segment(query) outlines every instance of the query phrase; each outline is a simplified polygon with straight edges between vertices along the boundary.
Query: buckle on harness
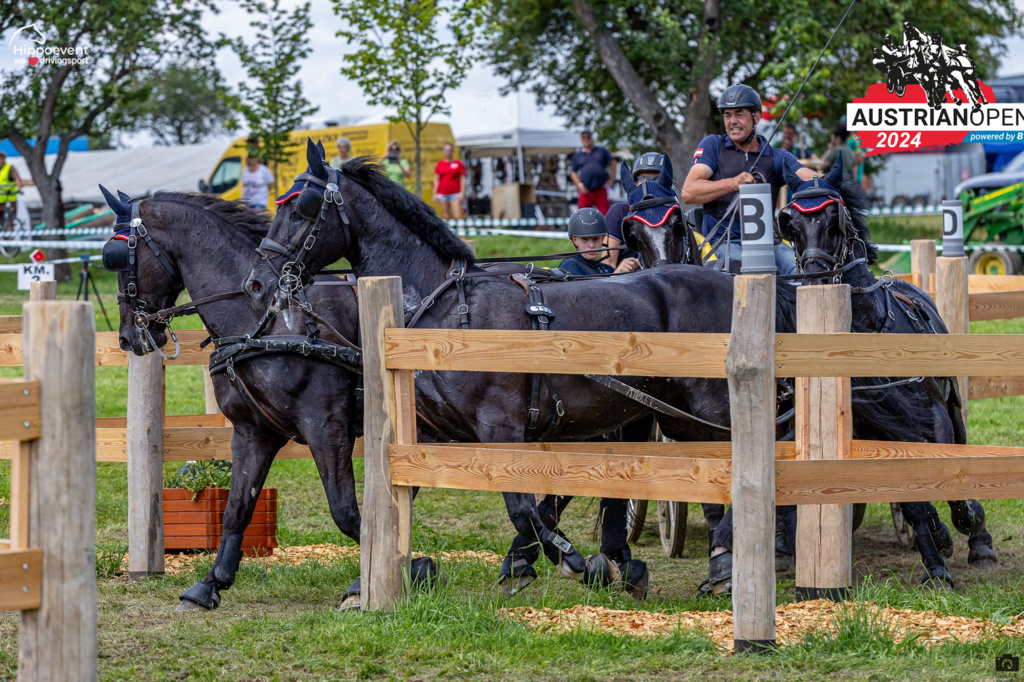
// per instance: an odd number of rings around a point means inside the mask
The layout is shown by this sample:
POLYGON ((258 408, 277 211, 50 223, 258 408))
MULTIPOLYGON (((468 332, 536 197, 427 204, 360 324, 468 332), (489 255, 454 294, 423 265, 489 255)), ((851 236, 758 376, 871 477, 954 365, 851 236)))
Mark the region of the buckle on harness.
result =
POLYGON ((316 235, 310 234, 304 242, 303 246, 303 250, 307 251, 311 250, 316 241, 316 235))
POLYGON ((307 342, 303 342, 299 344, 299 351, 304 357, 308 357, 312 353, 313 345, 307 342))
POLYGON ((531 315, 540 316, 546 316, 552 319, 555 315, 552 309, 544 303, 529 303, 526 307, 526 312, 531 315))
POLYGON ((463 303, 458 305, 456 309, 456 314, 461 315, 469 315, 469 309, 468 305, 463 303))

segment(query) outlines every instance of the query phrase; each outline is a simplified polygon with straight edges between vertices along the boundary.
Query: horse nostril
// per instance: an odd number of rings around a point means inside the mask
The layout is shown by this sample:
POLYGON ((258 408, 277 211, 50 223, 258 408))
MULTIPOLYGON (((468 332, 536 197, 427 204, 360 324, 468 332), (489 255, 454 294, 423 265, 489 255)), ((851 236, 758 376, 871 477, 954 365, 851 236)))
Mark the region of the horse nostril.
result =
POLYGON ((125 337, 121 336, 119 339, 119 346, 122 351, 128 351, 132 349, 128 341, 125 337))
POLYGON ((256 294, 260 293, 262 288, 259 282, 255 280, 251 280, 248 284, 249 289, 252 293, 256 294))

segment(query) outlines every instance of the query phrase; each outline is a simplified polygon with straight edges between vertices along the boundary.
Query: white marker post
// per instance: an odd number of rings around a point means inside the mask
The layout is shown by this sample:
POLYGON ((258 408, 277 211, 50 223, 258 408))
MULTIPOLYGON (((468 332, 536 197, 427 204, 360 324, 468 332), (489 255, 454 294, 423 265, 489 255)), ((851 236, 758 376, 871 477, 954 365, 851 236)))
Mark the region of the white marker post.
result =
POLYGON ((942 201, 943 239, 942 257, 964 257, 964 232, 962 203, 959 199, 942 201))
POLYGON ((771 187, 767 184, 749 184, 740 186, 739 193, 742 247, 741 274, 776 274, 774 250, 774 237, 771 187))

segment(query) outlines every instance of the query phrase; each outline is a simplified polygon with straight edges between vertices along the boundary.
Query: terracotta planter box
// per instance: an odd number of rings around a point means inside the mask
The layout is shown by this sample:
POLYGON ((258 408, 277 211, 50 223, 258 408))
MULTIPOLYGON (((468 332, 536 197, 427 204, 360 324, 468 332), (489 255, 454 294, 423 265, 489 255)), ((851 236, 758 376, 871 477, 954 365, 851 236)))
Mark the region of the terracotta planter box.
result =
MULTIPOLYGON (((219 546, 223 530, 222 521, 229 490, 222 488, 206 488, 193 500, 191 491, 183 489, 172 489, 164 488, 163 495, 165 550, 216 550, 219 546)), ((248 556, 268 556, 277 545, 277 489, 263 489, 258 498, 252 520, 243 537, 243 552, 248 556)))

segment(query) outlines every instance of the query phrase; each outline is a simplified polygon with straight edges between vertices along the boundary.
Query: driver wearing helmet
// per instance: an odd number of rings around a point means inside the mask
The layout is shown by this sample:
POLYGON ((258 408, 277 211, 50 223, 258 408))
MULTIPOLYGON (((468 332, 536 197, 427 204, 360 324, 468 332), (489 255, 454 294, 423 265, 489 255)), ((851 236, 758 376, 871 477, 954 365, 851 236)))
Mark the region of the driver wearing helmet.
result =
POLYGON ((636 258, 625 258, 615 268, 603 262, 604 252, 596 250, 606 246, 605 242, 608 235, 605 218, 597 209, 588 207, 577 210, 569 219, 568 234, 575 248, 579 251, 592 251, 588 253, 578 253, 560 262, 559 269, 578 276, 632 272, 640 266, 636 258))
MULTIPOLYGON (((728 87, 718 99, 718 108, 723 114, 726 134, 705 136, 694 152, 693 163, 682 188, 682 200, 688 204, 704 204, 704 217, 702 231, 706 239, 715 244, 728 230, 728 236, 715 251, 719 258, 740 261, 741 245, 739 210, 728 211, 741 185, 762 181, 771 185, 773 204, 777 206, 779 191, 785 184, 785 172, 787 168, 802 180, 811 180, 816 173, 801 164, 790 152, 768 146, 766 138, 756 134, 756 126, 761 118, 761 100, 756 91, 745 85, 739 84, 728 87), (753 174, 748 171, 763 148, 764 152, 759 158, 753 174)), ((775 246, 776 264, 780 275, 796 273, 794 252, 789 246, 780 243, 775 246)))

